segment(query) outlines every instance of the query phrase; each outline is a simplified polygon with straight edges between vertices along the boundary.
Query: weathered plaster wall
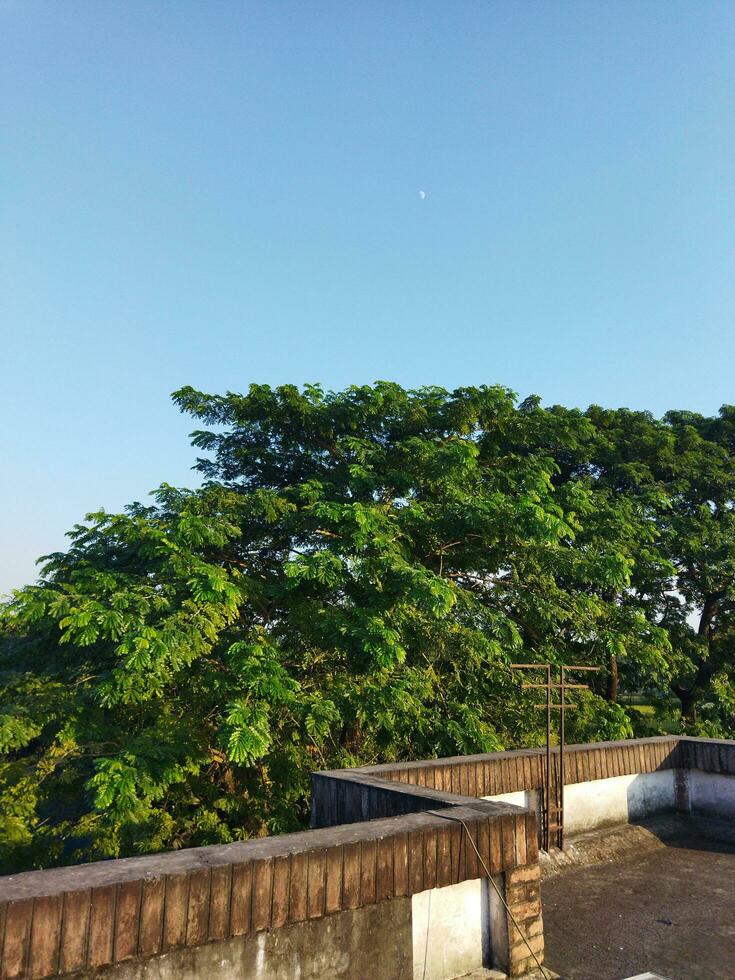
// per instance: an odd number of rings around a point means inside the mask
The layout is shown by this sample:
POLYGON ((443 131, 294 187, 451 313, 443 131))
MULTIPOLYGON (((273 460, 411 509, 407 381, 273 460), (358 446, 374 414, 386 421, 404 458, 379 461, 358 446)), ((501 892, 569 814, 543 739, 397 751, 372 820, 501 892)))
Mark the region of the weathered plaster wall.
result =
MULTIPOLYGON (((103 973, 118 980, 162 980, 211 976, 215 980, 365 976, 372 980, 382 976, 414 976, 414 944, 421 945, 421 923, 449 899, 448 886, 462 886, 439 917, 449 923, 433 939, 425 926, 422 974, 440 960, 444 977, 481 961, 488 943, 508 959, 508 972, 519 977, 543 955, 536 811, 547 776, 543 748, 314 773, 314 831, 249 842, 17 875, 0 880, 0 977, 36 980, 53 976, 101 977, 103 973), (480 880, 489 874, 501 879, 517 928, 480 880), (384 963, 376 957, 375 932, 384 947, 387 934, 409 952, 384 963), (350 939, 340 931, 350 921, 350 936, 362 937, 367 949, 350 950, 350 939), (448 962, 446 951, 459 937, 459 963, 448 962), (324 957, 309 958, 307 948, 320 947, 324 957), (391 918, 401 907, 408 911, 400 922, 391 918), (364 931, 358 921, 376 918, 364 931)), ((641 819, 674 809, 715 816, 735 816, 735 742, 669 737, 568 747, 564 758, 566 829, 570 832, 641 819)), ((560 780, 559 752, 553 751, 549 777, 555 792, 560 780)))
MULTIPOLYGON (((456 806, 448 816, 444 809, 263 839, 0 877, 0 977, 4 980, 39 980, 54 976, 124 980, 195 980, 266 980, 413 977, 412 896, 434 891, 445 917, 467 928, 458 967, 487 939, 489 911, 471 900, 483 876, 498 876, 505 881, 520 868, 531 876, 539 874, 536 820, 532 814, 514 807, 473 800, 473 806, 456 806), (467 890, 441 891, 468 881, 467 890)), ((541 945, 540 905, 535 901, 533 880, 524 878, 505 895, 524 934, 541 945)), ((513 976, 523 974, 527 951, 507 934, 503 952, 513 976)), ((446 929, 432 945, 434 963, 447 939, 446 929)), ((457 975, 451 959, 444 962, 443 980, 457 975)))
POLYGON ((84 980, 191 980, 332 980, 354 980, 358 978, 395 978, 399 980, 413 980, 411 936, 411 899, 405 898, 340 913, 323 919, 292 924, 276 930, 240 937, 217 943, 178 950, 143 960, 133 960, 97 971, 85 971, 84 980))
POLYGON ((517 806, 527 808, 535 812, 538 810, 538 803, 539 793, 535 790, 522 790, 508 793, 498 794, 492 796, 482 797, 483 799, 511 804, 517 806))
MULTIPOLYGON (((674 810, 676 802, 676 776, 674 770, 662 770, 657 772, 632 774, 566 785, 564 791, 565 813, 565 829, 567 833, 583 832, 599 827, 640 820, 661 813, 674 810)), ((536 791, 520 791, 489 797, 487 799, 526 807, 538 813, 539 799, 536 791)))
POLYGON ((697 770, 690 770, 686 773, 689 795, 689 803, 692 811, 703 815, 722 819, 735 817, 735 776, 704 772, 697 770))
POLYGON ((496 802, 509 804, 527 809, 535 814, 539 825, 541 824, 541 793, 534 789, 529 789, 483 797, 482 799, 492 802, 496 802))
POLYGON ((435 888, 412 896, 413 980, 441 980, 448 977, 459 977, 478 968, 491 965, 491 926, 488 895, 489 881, 476 879, 441 888, 435 888))
POLYGON ((672 769, 657 772, 622 776, 566 786, 564 794, 565 810, 565 830, 569 833, 582 832, 598 827, 640 820, 675 809, 676 797, 675 774, 672 769))

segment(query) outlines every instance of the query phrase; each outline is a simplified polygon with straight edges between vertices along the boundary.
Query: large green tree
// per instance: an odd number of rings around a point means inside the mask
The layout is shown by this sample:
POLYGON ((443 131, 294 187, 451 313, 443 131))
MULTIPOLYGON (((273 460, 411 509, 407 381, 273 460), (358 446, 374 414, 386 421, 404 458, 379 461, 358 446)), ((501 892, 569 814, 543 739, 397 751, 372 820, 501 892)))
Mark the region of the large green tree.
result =
MULTIPOLYGON (((667 686, 681 703, 685 726, 702 734, 731 735, 735 732, 735 408, 726 405, 715 418, 688 412, 670 412, 660 421, 643 412, 591 408, 586 414, 595 427, 594 449, 589 457, 599 485, 639 505, 659 532, 655 549, 634 550, 636 562, 631 598, 645 610, 647 618, 664 628, 670 644, 667 686)), ((652 687, 655 677, 641 673, 635 658, 626 667, 633 684, 652 687)))
MULTIPOLYGON (((69 551, 47 557, 39 582, 18 592, 3 613, 0 650, 0 852, 8 869, 208 843, 297 828, 307 817, 309 772, 316 768, 496 749, 539 741, 539 720, 507 666, 513 658, 618 665, 640 686, 678 683, 697 665, 673 640, 658 592, 673 580, 676 495, 658 471, 638 477, 624 493, 616 472, 631 464, 616 443, 619 421, 523 401, 501 387, 405 390, 391 383, 330 393, 314 388, 251 386, 247 395, 210 396, 187 388, 175 393, 176 402, 204 425, 194 436, 204 483, 196 492, 160 487, 152 506, 133 505, 120 515, 94 514, 72 532, 69 551)), ((598 692, 583 697, 571 738, 619 737, 632 733, 629 715, 601 680, 598 692)))

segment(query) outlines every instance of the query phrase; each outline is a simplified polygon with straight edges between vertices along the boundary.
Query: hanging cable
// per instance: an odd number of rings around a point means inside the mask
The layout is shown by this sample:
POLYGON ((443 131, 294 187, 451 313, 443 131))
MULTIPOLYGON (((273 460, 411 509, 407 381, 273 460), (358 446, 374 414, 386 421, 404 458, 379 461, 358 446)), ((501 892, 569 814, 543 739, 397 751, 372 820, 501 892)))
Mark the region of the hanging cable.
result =
POLYGON ((432 815, 444 818, 460 824, 463 828, 491 884, 515 927, 526 945, 542 976, 546 980, 552 976, 541 964, 524 933, 492 876, 474 841, 464 820, 459 817, 437 811, 433 811, 432 815))

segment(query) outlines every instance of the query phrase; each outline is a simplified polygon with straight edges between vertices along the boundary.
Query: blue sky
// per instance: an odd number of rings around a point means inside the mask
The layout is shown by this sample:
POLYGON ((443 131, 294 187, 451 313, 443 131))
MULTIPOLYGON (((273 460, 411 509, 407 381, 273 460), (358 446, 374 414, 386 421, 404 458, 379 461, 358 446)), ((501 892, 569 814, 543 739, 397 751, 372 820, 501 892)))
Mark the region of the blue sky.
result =
POLYGON ((177 415, 168 393, 185 383, 212 391, 245 389, 250 382, 323 382, 328 388, 391 378, 407 385, 505 383, 522 394, 540 393, 546 403, 625 405, 660 412, 679 406, 710 413, 735 398, 735 4, 728 2, 479 2, 214 2, 0 0, 0 274, 2 278, 2 345, 3 479, 0 485, 0 593, 33 579, 35 557, 63 546, 65 530, 92 508, 117 509, 162 482, 192 484, 189 421, 177 415))

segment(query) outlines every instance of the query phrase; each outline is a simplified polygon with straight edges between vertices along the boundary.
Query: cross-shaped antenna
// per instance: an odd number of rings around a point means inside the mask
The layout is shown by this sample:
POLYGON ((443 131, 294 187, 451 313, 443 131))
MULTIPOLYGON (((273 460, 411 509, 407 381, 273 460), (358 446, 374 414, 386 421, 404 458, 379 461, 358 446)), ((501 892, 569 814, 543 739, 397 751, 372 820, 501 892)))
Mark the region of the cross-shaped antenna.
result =
POLYGON ((546 691, 546 704, 538 704, 534 707, 539 710, 546 710, 546 763, 543 817, 543 848, 548 851, 550 846, 550 830, 555 829, 557 833, 557 846, 562 850, 564 845, 564 763, 565 711, 576 709, 577 705, 566 702, 564 693, 571 689, 579 690, 590 688, 585 684, 566 683, 565 672, 587 671, 594 672, 601 668, 584 665, 560 665, 560 682, 552 682, 552 663, 521 663, 510 665, 512 670, 544 670, 546 674, 546 683, 522 683, 522 689, 541 689, 546 691), (552 807, 551 800, 551 710, 559 710, 559 778, 555 803, 552 807), (559 703, 552 703, 552 692, 559 690, 559 703), (552 809, 556 817, 556 821, 552 826, 551 817, 552 809))

